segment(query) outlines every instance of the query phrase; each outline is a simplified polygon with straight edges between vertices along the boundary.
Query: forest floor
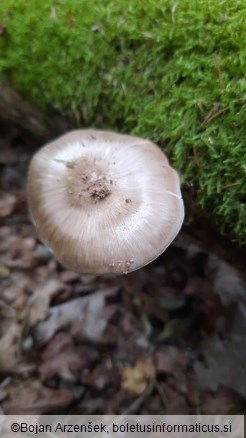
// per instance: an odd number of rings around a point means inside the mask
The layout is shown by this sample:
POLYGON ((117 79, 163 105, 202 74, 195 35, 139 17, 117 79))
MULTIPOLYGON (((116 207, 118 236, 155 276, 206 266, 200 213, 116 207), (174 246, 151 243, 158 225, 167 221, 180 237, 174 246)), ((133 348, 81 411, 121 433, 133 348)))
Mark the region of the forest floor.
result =
POLYGON ((0 364, 0 394, 1 414, 49 414, 53 413, 88 414, 203 414, 229 414, 244 413, 246 406, 246 361, 245 334, 246 324, 245 283, 238 269, 213 252, 212 246, 196 239, 187 225, 166 252, 147 267, 122 277, 80 275, 66 270, 54 259, 50 251, 38 240, 28 214, 25 191, 25 181, 28 163, 34 150, 25 138, 15 129, 7 128, 0 136, 0 364))

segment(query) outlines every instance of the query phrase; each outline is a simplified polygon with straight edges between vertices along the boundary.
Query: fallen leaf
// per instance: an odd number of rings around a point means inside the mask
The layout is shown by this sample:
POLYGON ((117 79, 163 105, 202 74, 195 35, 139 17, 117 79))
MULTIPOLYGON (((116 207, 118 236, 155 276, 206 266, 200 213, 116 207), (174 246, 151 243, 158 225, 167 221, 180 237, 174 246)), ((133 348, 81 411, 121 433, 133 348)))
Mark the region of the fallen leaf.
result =
POLYGON ((54 357, 44 362, 39 368, 40 375, 42 381, 48 380, 54 377, 59 377, 65 380, 70 381, 75 381, 78 377, 82 369, 82 360, 78 351, 75 347, 69 347, 63 352, 61 352, 54 357))
POLYGON ((174 374, 177 369, 185 368, 188 363, 188 358, 186 354, 181 350, 175 346, 165 346, 167 347, 162 347, 156 352, 155 357, 156 373, 174 374))
POLYGON ((31 380, 33 381, 28 381, 22 384, 22 387, 13 389, 12 399, 13 401, 9 405, 7 411, 7 415, 40 415, 54 411, 52 410, 58 411, 57 410, 68 406, 73 400, 73 396, 71 391, 64 389, 54 389, 48 388, 43 386, 40 381, 36 380, 31 380))
POLYGON ((235 409, 236 407, 241 405, 242 401, 239 396, 237 397, 232 397, 231 390, 228 389, 220 385, 216 391, 208 391, 203 394, 203 402, 201 406, 201 413, 208 415, 227 415, 233 412, 237 412, 240 413, 241 409, 235 409))
POLYGON ((4 284, 3 282, 2 293, 2 298, 16 310, 16 305, 17 301, 23 300, 23 304, 24 306, 27 298, 27 294, 26 293, 29 289, 31 284, 30 279, 27 275, 22 272, 15 272, 9 271, 11 272, 11 274, 8 279, 4 284))
POLYGON ((2 301, 0 301, 0 374, 3 373, 20 374, 24 373, 29 372, 33 369, 33 365, 30 363, 26 363, 23 359, 21 349, 21 342, 22 328, 17 319, 17 313, 13 308, 2 301))
POLYGON ((20 356, 19 346, 21 334, 21 326, 17 323, 16 318, 17 320, 16 313, 12 307, 6 304, 2 301, 0 301, 0 372, 13 372, 17 367, 19 362, 20 356))
POLYGON ((180 414, 184 415, 191 414, 191 412, 186 400, 185 395, 181 394, 167 384, 162 384, 162 391, 164 392, 166 400, 166 407, 165 414, 168 415, 180 415, 180 414))
POLYGON ((88 357, 85 359, 81 353, 80 349, 76 348, 74 344, 73 339, 68 333, 64 333, 60 332, 55 336, 47 346, 43 352, 42 357, 43 363, 40 365, 39 370, 41 377, 42 381, 48 380, 54 377, 59 377, 65 380, 70 381, 75 381, 85 365, 89 363, 88 357))
POLYGON ((205 362, 196 362, 194 367, 198 383, 200 387, 216 391, 220 384, 222 384, 226 387, 231 388, 243 396, 246 397, 246 381, 245 377, 246 367, 245 369, 246 359, 245 338, 244 334, 246 330, 246 313, 244 308, 239 308, 235 318, 234 325, 230 334, 227 339, 223 339, 216 333, 202 342, 200 348, 200 352, 203 357, 205 362))
POLYGON ((0 265, 0 279, 8 277, 10 274, 10 270, 6 267, 4 265, 0 265))
MULTIPOLYGON (((8 388, 7 388, 10 382, 11 382, 11 378, 10 377, 6 377, 8 378, 3 379, 0 384, 0 403, 8 397, 8 388)), ((1 431, 1 426, 0 429, 1 431)))
POLYGON ((0 322, 0 334, 2 330, 3 332, 4 323, 9 322, 11 319, 14 320, 16 316, 16 313, 14 309, 3 301, 1 299, 0 301, 0 322))
POLYGON ((176 296, 173 291, 173 294, 172 292, 172 288, 167 288, 163 289, 159 299, 159 304, 161 309, 170 310, 175 310, 184 307, 185 303, 185 299, 184 295, 180 296, 176 296))
POLYGON ((5 265, 11 268, 28 269, 34 266, 36 262, 32 251, 35 245, 35 239, 32 237, 25 237, 18 235, 11 235, 5 243, 5 250, 9 250, 6 258, 5 265))
POLYGON ((73 326, 75 323, 78 331, 78 322, 80 325, 80 330, 81 336, 92 341, 96 341, 100 339, 107 325, 110 315, 107 315, 105 308, 106 297, 118 292, 118 288, 109 288, 84 297, 78 298, 68 302, 55 306, 50 309, 48 318, 44 321, 38 323, 35 329, 35 336, 39 343, 44 344, 48 342, 57 331, 65 327, 73 326))
POLYGON ((6 330, 0 339, 0 372, 4 373, 5 372, 17 372, 17 368, 19 367, 20 361, 20 347, 19 347, 21 332, 21 326, 14 321, 13 321, 6 326, 6 330))
POLYGON ((16 201, 16 197, 13 195, 9 193, 5 193, 7 194, 1 194, 0 203, 0 217, 2 217, 9 216, 13 211, 15 207, 16 201))
POLYGON ((208 273, 213 274, 214 289, 215 293, 219 295, 222 303, 226 307, 238 301, 245 300, 245 295, 246 285, 238 271, 227 263, 221 260, 215 255, 209 255, 207 265, 207 269, 208 273))
POLYGON ((37 287, 35 291, 28 301, 24 316, 23 315, 24 322, 26 327, 32 327, 38 322, 44 320, 47 316, 51 299, 57 294, 63 290, 64 290, 64 285, 60 282, 56 280, 52 279, 47 281, 44 285, 37 287))
POLYGON ((78 281, 80 277, 80 274, 72 271, 64 270, 60 275, 60 280, 65 283, 69 283, 71 282, 78 281))
POLYGON ((195 372, 197 376, 198 383, 201 388, 209 389, 215 391, 221 383, 226 387, 233 389, 245 397, 246 395, 246 381, 245 376, 246 368, 245 370, 246 359, 245 340, 242 335, 237 340, 226 342, 222 341, 217 335, 215 335, 202 343, 201 350, 205 358, 205 363, 199 362, 195 362, 195 372))
POLYGON ((87 371, 87 373, 83 375, 82 381, 85 385, 93 388, 99 391, 103 391, 105 389, 110 385, 116 385, 118 378, 119 377, 116 369, 112 367, 112 365, 110 362, 105 364, 105 363, 99 365, 94 368, 92 372, 87 371))
POLYGON ((147 359, 138 359, 133 367, 129 367, 123 368, 121 372, 122 380, 122 388, 130 393, 134 394, 139 395, 145 390, 151 377, 153 376, 154 372, 154 367, 151 359, 149 358, 147 359))

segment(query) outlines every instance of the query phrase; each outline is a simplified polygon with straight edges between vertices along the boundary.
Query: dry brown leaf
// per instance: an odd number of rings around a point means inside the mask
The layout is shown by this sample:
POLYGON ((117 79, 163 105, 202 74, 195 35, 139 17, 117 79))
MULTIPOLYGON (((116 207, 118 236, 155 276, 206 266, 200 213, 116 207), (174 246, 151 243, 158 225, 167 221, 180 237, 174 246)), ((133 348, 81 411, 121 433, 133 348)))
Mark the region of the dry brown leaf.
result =
POLYGON ((74 323, 76 326, 76 334, 78 331, 78 322, 80 326, 81 337, 95 341, 100 339, 107 325, 109 317, 110 317, 105 310, 105 303, 106 297, 117 292, 119 288, 109 288, 90 295, 73 300, 51 308, 47 320, 38 323, 35 330, 35 338, 42 344, 48 342, 57 331, 65 327, 72 327, 74 323))
POLYGON ((175 346, 169 345, 171 346, 162 347, 156 352, 155 357, 156 369, 157 373, 175 374, 175 371, 178 369, 184 368, 187 366, 188 362, 188 358, 186 354, 181 350, 175 346))
POLYGON ((21 325, 17 321, 17 315, 14 309, 10 306, 1 301, 0 302, 0 373, 22 374, 30 371, 33 369, 33 365, 30 363, 28 364, 24 362, 21 351, 21 339, 22 329, 21 325))
POLYGON ((22 272, 14 272, 10 271, 11 273, 9 277, 6 281, 2 283, 2 297, 6 304, 10 304, 12 309, 13 309, 19 314, 24 309, 27 300, 27 296, 26 291, 30 290, 31 280, 27 275, 22 272))
POLYGON ((118 379, 118 375, 117 371, 112 365, 110 361, 107 363, 103 363, 95 367, 92 372, 89 372, 83 376, 82 382, 87 386, 91 387, 99 391, 103 391, 104 389, 110 385, 113 385, 117 383, 118 379))
POLYGON ((35 239, 32 237, 23 237, 19 235, 10 235, 9 237, 1 247, 2 250, 8 252, 5 255, 5 265, 11 268, 27 269, 33 267, 36 263, 35 259, 33 255, 33 249, 35 245, 35 239))
POLYGON ((64 352, 60 352, 57 356, 44 362, 39 368, 40 375, 42 381, 48 380, 54 377, 59 377, 65 380, 70 381, 75 381, 79 375, 82 369, 82 364, 83 366, 82 360, 78 351, 75 347, 68 347, 64 352))
POLYGON ((19 346, 21 331, 21 326, 14 321, 7 325, 7 329, 0 339, 0 372, 16 372, 19 365, 20 355, 19 346))
POLYGON ((208 415, 227 415, 235 410, 237 403, 240 407, 240 396, 235 401, 235 394, 233 398, 230 390, 222 386, 219 386, 217 392, 211 391, 207 391, 203 396, 203 400, 201 408, 201 413, 208 415))
POLYGON ((60 332, 55 336, 47 346, 43 352, 42 357, 43 363, 40 365, 39 370, 41 377, 42 381, 47 380, 56 376, 69 381, 75 381, 82 369, 84 365, 84 358, 81 354, 80 350, 74 346, 73 338, 67 333, 60 332))
POLYGON ((20 340, 21 334, 21 326, 17 323, 16 318, 16 313, 12 307, 6 304, 2 301, 0 301, 0 372, 12 372, 17 368, 20 356, 19 347, 20 340))
POLYGON ((122 378, 122 388, 130 393, 134 394, 139 395, 145 390, 151 377, 153 376, 154 372, 154 367, 151 358, 143 359, 139 358, 133 367, 129 367, 123 368, 121 372, 122 378))
POLYGON ((238 301, 242 301, 245 299, 245 295, 246 285, 241 276, 239 272, 233 267, 216 256, 214 255, 209 255, 207 264, 206 268, 209 274, 213 276, 214 289, 215 293, 219 295, 222 303, 225 307, 229 306, 238 301))
POLYGON ((13 400, 8 407, 7 412, 8 415, 40 415, 51 412, 67 406, 71 403, 73 399, 73 395, 71 391, 64 389, 53 389, 45 387, 37 380, 31 380, 23 383, 21 389, 19 388, 13 389, 12 400, 13 400))
POLYGON ((52 279, 47 281, 44 285, 38 287, 28 301, 24 316, 23 315, 25 325, 28 327, 32 327, 40 321, 44 320, 47 316, 51 299, 59 292, 64 291, 64 285, 60 282, 56 280, 52 279))
POLYGON ((71 282, 78 281, 80 277, 80 274, 76 272, 65 270, 60 274, 60 280, 65 283, 69 283, 71 282))
POLYGON ((185 396, 179 392, 178 393, 176 389, 174 389, 167 384, 162 384, 162 389, 165 394, 166 401, 166 409, 165 414, 168 415, 180 415, 182 412, 182 415, 186 415, 191 413, 190 408, 187 404, 187 402, 185 396))
POLYGON ((245 367, 246 360, 245 341, 242 336, 235 340, 224 342, 215 336, 202 343, 202 354, 205 356, 206 364, 196 362, 195 367, 195 371, 198 383, 200 387, 210 389, 215 391, 220 384, 233 389, 243 396, 246 397, 246 390, 245 367))
POLYGON ((195 371, 198 383, 200 387, 216 391, 218 387, 221 384, 236 391, 240 394, 245 397, 246 393, 245 365, 246 361, 245 337, 246 327, 246 311, 243 306, 238 309, 230 335, 226 340, 221 338, 217 333, 202 342, 200 346, 201 353, 205 360, 205 364, 200 362, 195 362, 195 371))
POLYGON ((4 217, 10 215, 13 211, 15 207, 16 201, 16 197, 13 195, 9 193, 5 193, 7 194, 1 194, 0 203, 0 217, 4 217))

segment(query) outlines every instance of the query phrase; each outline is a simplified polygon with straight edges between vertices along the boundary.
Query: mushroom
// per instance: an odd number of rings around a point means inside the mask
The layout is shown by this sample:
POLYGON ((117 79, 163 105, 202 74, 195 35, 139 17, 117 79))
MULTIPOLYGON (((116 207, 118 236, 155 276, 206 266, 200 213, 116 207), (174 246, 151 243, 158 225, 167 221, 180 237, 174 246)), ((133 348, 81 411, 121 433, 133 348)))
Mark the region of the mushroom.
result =
POLYGON ((68 269, 82 273, 97 274, 111 273, 116 274, 128 273, 144 266, 154 260, 168 247, 179 231, 184 217, 184 209, 177 172, 170 166, 166 157, 157 145, 141 138, 104 131, 90 130, 75 130, 64 135, 41 148, 31 160, 28 175, 27 191, 30 211, 40 239, 52 249, 57 259, 68 269))

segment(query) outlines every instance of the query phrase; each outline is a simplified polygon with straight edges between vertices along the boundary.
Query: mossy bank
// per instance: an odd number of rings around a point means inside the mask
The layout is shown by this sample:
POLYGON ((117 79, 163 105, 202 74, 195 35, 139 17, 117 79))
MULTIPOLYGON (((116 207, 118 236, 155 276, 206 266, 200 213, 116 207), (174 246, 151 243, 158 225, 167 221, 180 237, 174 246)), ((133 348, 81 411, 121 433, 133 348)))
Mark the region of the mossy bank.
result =
POLYGON ((0 51, 0 74, 2 79, 6 78, 30 100, 46 111, 53 107, 72 118, 74 126, 91 127, 115 130, 149 138, 163 147, 174 165, 182 175, 183 184, 194 188, 196 200, 219 226, 221 231, 231 236, 239 243, 246 243, 245 215, 246 171, 246 34, 245 30, 246 10, 246 0, 106 0, 55 0, 0 0, 0 51))

